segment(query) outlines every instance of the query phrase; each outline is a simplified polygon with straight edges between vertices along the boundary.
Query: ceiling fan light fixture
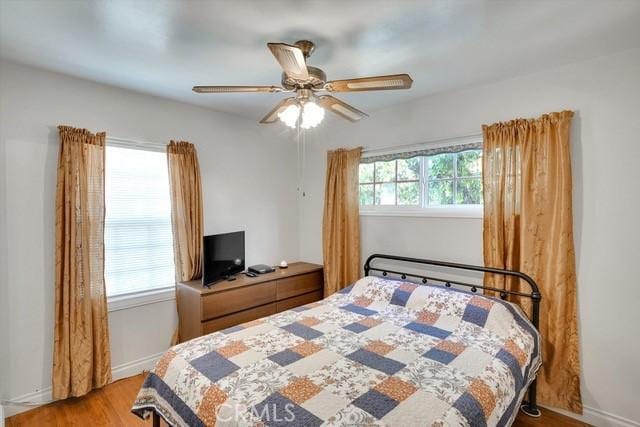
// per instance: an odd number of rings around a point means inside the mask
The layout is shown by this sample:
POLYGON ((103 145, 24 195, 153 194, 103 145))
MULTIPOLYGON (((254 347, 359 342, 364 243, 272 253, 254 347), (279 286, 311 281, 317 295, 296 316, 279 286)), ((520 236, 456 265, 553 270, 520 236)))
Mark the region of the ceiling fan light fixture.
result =
POLYGON ((304 129, 314 128, 320 124, 324 118, 325 114, 325 110, 314 102, 309 101, 304 104, 302 112, 302 120, 301 127, 304 129))
POLYGON ((300 114, 300 107, 296 104, 291 104, 286 108, 282 111, 278 113, 278 116, 281 121, 291 128, 295 128, 300 114))

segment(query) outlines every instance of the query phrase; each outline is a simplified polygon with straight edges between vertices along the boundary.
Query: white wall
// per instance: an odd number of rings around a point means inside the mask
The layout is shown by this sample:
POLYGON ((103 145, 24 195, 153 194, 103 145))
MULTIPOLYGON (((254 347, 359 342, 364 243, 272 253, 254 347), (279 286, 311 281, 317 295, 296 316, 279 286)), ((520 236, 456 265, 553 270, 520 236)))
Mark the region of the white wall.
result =
MULTIPOLYGON (((637 264, 640 259, 640 228, 638 222, 640 207, 640 117, 640 50, 636 49, 518 78, 441 94, 372 113, 371 117, 358 124, 334 124, 324 140, 316 142, 309 154, 308 194, 301 206, 300 258, 321 261, 321 223, 326 149, 341 146, 387 147, 480 133, 481 125, 521 117, 537 117, 542 113, 567 109, 576 111, 572 131, 572 159, 574 186, 574 225, 578 272, 578 305, 583 367, 582 388, 586 419, 597 425, 614 424, 602 411, 640 423, 639 387, 640 381, 640 343, 637 330, 640 320, 637 264)), ((363 257, 374 252, 394 253, 478 263, 482 263, 482 224, 480 219, 458 219, 361 217, 363 257)))
MULTIPOLYGON (((8 377, 9 367, 8 322, 8 310, 7 261, 7 244, 6 211, 6 177, 4 172, 0 169, 0 393, 4 392, 3 380, 8 377)), ((0 137, 0 165, 5 165, 5 147, 4 138, 0 137)), ((0 404, 0 427, 4 427, 4 416, 2 407, 0 404)), ((1 120, 0 121, 0 136, 3 128, 1 120)))
MULTIPOLYGON (((196 107, 5 62, 0 62, 0 301, 0 343, 2 349, 0 363, 0 398, 11 399, 42 390, 50 385, 53 341, 54 299, 54 217, 56 166, 58 151, 57 124, 67 124, 105 132, 112 136, 167 143, 169 139, 185 139, 197 145, 201 169, 204 195, 205 234, 246 229, 246 263, 272 263, 282 259, 297 259, 298 252, 295 153, 292 144, 279 136, 275 130, 262 127, 255 121, 196 107)), ((137 361, 148 359, 167 348, 176 320, 174 301, 168 301, 110 313, 112 365, 122 371, 137 361)))

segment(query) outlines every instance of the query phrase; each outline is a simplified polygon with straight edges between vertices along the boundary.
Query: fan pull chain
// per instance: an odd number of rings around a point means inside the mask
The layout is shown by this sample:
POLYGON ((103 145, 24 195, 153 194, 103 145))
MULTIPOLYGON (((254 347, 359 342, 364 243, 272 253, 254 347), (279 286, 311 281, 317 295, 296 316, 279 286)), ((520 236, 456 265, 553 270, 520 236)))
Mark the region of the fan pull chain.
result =
POLYGON ((300 139, 300 128, 299 123, 296 127, 296 147, 297 151, 296 156, 297 186, 297 190, 300 194, 302 190, 301 175, 301 165, 300 158, 301 154, 300 139))
POLYGON ((306 155, 306 131, 303 130, 302 133, 303 138, 302 139, 302 148, 301 171, 301 181, 302 193, 302 197, 306 197, 306 192, 304 184, 305 180, 306 155))
POLYGON ((306 164, 306 132, 300 127, 301 119, 298 119, 296 127, 296 136, 297 158, 297 177, 298 185, 297 189, 300 194, 304 197, 306 197, 306 192, 304 188, 304 171, 306 164))

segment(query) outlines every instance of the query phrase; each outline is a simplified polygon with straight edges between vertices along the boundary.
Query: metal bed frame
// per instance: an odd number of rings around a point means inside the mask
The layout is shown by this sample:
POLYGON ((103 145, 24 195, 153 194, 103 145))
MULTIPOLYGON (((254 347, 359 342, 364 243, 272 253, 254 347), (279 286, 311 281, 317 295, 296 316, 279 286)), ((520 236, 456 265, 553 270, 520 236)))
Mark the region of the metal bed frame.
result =
MULTIPOLYGON (((423 284, 431 283, 443 285, 448 288, 454 285, 470 288, 471 292, 476 293, 478 289, 493 291, 499 293, 501 299, 506 300, 509 295, 513 295, 532 299, 532 308, 531 321, 534 327, 539 331, 539 318, 540 302, 542 297, 536 282, 528 275, 518 271, 473 265, 398 256, 381 254, 374 254, 368 257, 364 265, 364 276, 369 276, 370 272, 376 271, 385 276, 392 274, 398 275, 402 279, 409 277, 420 279, 423 284), (372 266, 373 259, 380 259, 449 268, 457 270, 467 270, 513 277, 523 280, 528 284, 531 290, 529 293, 495 288, 495 287, 473 284, 454 280, 392 270, 385 268, 372 266)), ((526 414, 532 417, 539 417, 541 413, 537 406, 536 395, 536 379, 534 378, 528 389, 528 400, 523 402, 520 409, 526 414)))
MULTIPOLYGON (((521 272, 509 270, 473 265, 398 256, 381 254, 374 254, 368 257, 364 265, 365 276, 374 271, 380 272, 383 277, 393 273, 403 279, 410 277, 420 279, 423 283, 444 284, 445 288, 454 285, 470 288, 473 293, 480 289, 498 292, 501 299, 505 300, 510 295, 530 298, 532 302, 532 310, 531 322, 537 331, 539 327, 539 314, 540 302, 542 297, 535 281, 529 276, 521 272), (525 281, 532 288, 530 293, 500 289, 493 287, 473 284, 454 280, 398 271, 385 268, 376 267, 371 264, 374 259, 381 259, 442 267, 460 270, 467 270, 515 277, 525 281)), ((539 417, 541 413, 537 406, 536 399, 536 379, 534 379, 528 388, 528 400, 523 402, 520 409, 526 414, 533 417, 539 417)), ((153 427, 160 427, 160 415, 153 410, 153 427)))

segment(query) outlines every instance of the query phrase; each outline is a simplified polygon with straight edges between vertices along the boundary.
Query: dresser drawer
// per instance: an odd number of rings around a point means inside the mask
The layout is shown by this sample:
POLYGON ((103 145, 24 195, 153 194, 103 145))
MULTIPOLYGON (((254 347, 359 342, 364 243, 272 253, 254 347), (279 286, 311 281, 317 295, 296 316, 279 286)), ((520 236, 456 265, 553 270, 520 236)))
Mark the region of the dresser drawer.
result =
POLYGON ((202 333, 207 334, 228 328, 236 325, 254 320, 277 313, 276 312, 276 303, 272 303, 263 306, 257 307, 231 314, 202 323, 202 333))
POLYGON ((316 291, 306 294, 297 296, 276 302, 276 306, 277 312, 285 311, 286 310, 313 302, 318 301, 323 297, 323 291, 316 291))
POLYGON ((323 275, 322 271, 315 271, 315 272, 304 274, 283 279, 277 281, 276 299, 279 300, 284 299, 322 289, 323 285, 323 275))
POLYGON ((202 320, 207 320, 266 304, 274 301, 276 294, 276 283, 274 282, 261 283, 253 285, 222 292, 205 295, 202 299, 202 320))

